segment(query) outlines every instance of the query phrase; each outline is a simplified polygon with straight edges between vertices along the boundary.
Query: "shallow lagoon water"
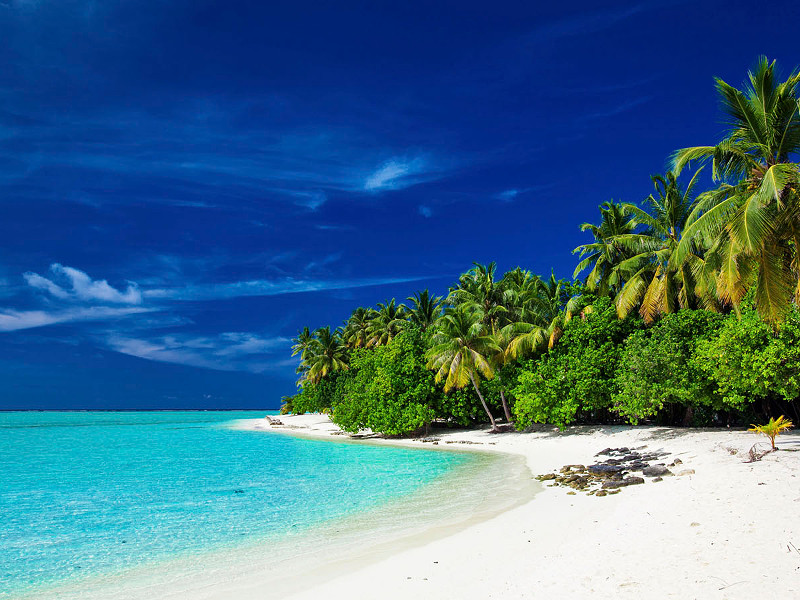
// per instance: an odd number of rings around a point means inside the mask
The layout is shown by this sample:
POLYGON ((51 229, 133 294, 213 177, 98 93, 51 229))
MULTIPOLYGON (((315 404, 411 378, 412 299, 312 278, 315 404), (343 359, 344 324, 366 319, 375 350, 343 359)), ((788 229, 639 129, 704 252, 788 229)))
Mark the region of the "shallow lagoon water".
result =
POLYGON ((135 586, 152 593, 154 584, 180 589, 191 584, 240 576, 254 565, 265 567, 309 555, 332 552, 341 534, 358 530, 409 531, 412 525, 429 525, 479 502, 457 486, 486 469, 494 457, 473 453, 446 452, 312 440, 233 428, 235 420, 262 417, 264 412, 87 412, 65 413, 0 413, 0 532, 0 598, 45 597, 50 590, 59 597, 109 597, 110 586, 122 597, 135 597, 135 586))

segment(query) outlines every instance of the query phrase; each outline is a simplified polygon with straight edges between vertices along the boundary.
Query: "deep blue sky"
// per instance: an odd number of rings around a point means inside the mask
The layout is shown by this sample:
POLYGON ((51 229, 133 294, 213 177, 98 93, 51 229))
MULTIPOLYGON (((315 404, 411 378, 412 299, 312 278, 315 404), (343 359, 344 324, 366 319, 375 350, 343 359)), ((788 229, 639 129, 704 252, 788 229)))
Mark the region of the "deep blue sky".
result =
POLYGON ((370 305, 426 287, 440 293, 475 261, 497 261, 501 272, 517 266, 569 278, 575 262, 570 250, 585 240, 577 225, 597 219, 597 204, 609 199, 639 201, 651 191, 649 175, 664 170, 668 154, 678 147, 716 142, 724 129, 712 82, 715 74, 738 86, 759 53, 778 59, 786 73, 800 63, 796 40, 800 11, 796 2, 568 2, 352 2, 0 0, 0 407, 273 407, 295 387, 294 361, 289 358, 289 338, 302 326, 339 325, 356 305, 370 305))

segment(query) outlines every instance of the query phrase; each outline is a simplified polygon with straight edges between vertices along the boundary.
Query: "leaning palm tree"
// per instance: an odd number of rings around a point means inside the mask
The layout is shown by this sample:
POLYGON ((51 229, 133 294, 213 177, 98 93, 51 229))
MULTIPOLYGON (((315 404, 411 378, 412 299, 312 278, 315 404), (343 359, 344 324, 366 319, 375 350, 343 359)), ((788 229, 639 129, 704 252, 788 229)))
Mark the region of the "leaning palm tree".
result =
POLYGON ((341 329, 331 331, 330 326, 315 330, 312 342, 306 352, 303 362, 305 373, 305 380, 311 383, 317 383, 331 373, 348 369, 346 348, 342 342, 341 329))
POLYGON ((482 376, 489 380, 495 375, 491 362, 491 357, 500 352, 500 348, 480 318, 480 313, 465 306, 448 309, 437 322, 431 348, 427 352, 428 368, 436 371, 435 382, 444 382, 444 391, 448 392, 452 389, 459 389, 471 382, 491 423, 493 432, 498 430, 495 420, 480 390, 478 380, 482 376))
POLYGON ((367 347, 374 347, 387 344, 395 337, 399 334, 407 323, 407 310, 404 304, 397 305, 394 298, 386 303, 379 303, 370 322, 368 332, 367 347))
POLYGON ((359 348, 366 347, 369 339, 371 323, 377 313, 371 308, 358 307, 353 312, 345 324, 343 334, 343 338, 348 347, 353 348, 359 348))
POLYGON ((437 296, 431 296, 427 289, 420 292, 415 292, 413 296, 406 298, 414 304, 408 310, 408 317, 411 322, 419 327, 422 331, 426 331, 434 323, 441 313, 442 298, 437 296))
POLYGON ((601 220, 599 225, 584 222, 580 227, 581 231, 589 231, 595 238, 594 243, 582 244, 573 250, 573 254, 578 253, 581 260, 574 270, 573 278, 577 278, 582 271, 592 268, 584 280, 587 289, 600 295, 615 295, 625 283, 625 275, 620 268, 621 264, 636 253, 629 248, 635 241, 635 231, 637 224, 630 212, 626 210, 625 205, 612 201, 600 204, 601 220))
POLYGON ((749 288, 755 286, 755 304, 762 318, 776 325, 788 312, 793 298, 800 301, 800 285, 797 248, 800 241, 800 172, 795 161, 800 148, 800 108, 798 104, 799 73, 795 71, 783 82, 777 83, 775 63, 761 56, 754 70, 748 72, 748 82, 742 91, 717 78, 716 84, 729 125, 728 135, 718 145, 684 148, 673 155, 673 169, 678 172, 693 161, 711 162, 713 176, 719 187, 702 195, 690 217, 683 237, 674 254, 673 263, 680 265, 698 244, 708 246, 719 267, 717 290, 721 299, 737 307, 749 288))
POLYGON ((631 214, 637 223, 645 227, 644 233, 623 237, 623 245, 635 254, 622 262, 618 267, 626 274, 627 280, 615 298, 618 314, 623 318, 638 306, 639 312, 646 322, 650 323, 661 314, 671 313, 681 308, 692 308, 700 306, 713 310, 719 308, 712 292, 714 288, 701 249, 695 249, 680 262, 672 260, 673 254, 679 245, 695 205, 694 190, 700 170, 693 175, 685 190, 681 188, 674 173, 651 176, 656 192, 645 199, 645 209, 629 203, 624 205, 626 211, 631 214))

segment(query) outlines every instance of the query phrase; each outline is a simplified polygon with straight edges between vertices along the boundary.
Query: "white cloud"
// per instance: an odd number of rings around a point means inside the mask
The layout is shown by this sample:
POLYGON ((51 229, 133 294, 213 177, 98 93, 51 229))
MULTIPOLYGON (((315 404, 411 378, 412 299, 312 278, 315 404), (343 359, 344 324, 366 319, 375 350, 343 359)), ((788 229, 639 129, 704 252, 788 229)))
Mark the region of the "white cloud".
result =
POLYGON ((492 196, 493 199, 505 202, 513 202, 521 196, 529 193, 542 192, 554 188, 556 184, 550 183, 537 185, 522 188, 512 188, 499 192, 492 196))
POLYGON ((63 299, 67 299, 71 296, 68 292, 50 280, 35 273, 29 272, 24 274, 24 278, 29 285, 34 288, 46 291, 57 298, 63 299))
POLYGON ((73 322, 111 320, 132 315, 150 312, 155 309, 136 307, 115 308, 111 307, 89 307, 87 308, 77 308, 51 312, 39 310, 19 311, 8 309, 0 311, 0 332, 6 332, 39 327, 55 324, 73 322))
POLYGON ((267 338, 262 338, 256 335, 248 333, 224 333, 219 336, 220 341, 229 344, 216 350, 215 355, 220 356, 238 356, 256 354, 260 354, 284 345, 289 340, 283 337, 267 338))
POLYGON ((342 252, 338 252, 327 255, 322 258, 317 260, 313 260, 307 264, 304 270, 308 271, 324 267, 328 265, 338 261, 342 258, 343 254, 342 252))
POLYGON ((431 275, 421 277, 407 277, 337 280, 318 280, 287 278, 279 280, 255 280, 214 284, 200 284, 169 288, 159 288, 146 290, 142 293, 146 299, 161 299, 191 301, 197 301, 243 297, 272 296, 295 293, 349 289, 419 281, 431 279, 431 275))
POLYGON ((327 201, 327 197, 325 193, 320 191, 313 191, 309 192, 303 191, 289 192, 289 194, 295 198, 295 203, 298 205, 303 206, 312 211, 316 211, 320 207, 327 201))
POLYGON ((510 189, 499 193, 495 196, 497 199, 508 202, 512 201, 519 195, 520 191, 516 189, 510 189))
POLYGON ((276 349, 285 347, 289 340, 282 337, 265 338, 252 333, 228 332, 212 336, 173 335, 160 337, 149 340, 129 337, 117 334, 108 335, 105 343, 114 351, 148 360, 219 370, 260 372, 273 365, 264 359, 266 354, 276 349))
MULTIPOLYGON (((410 150, 426 154, 424 158, 403 158, 409 150, 375 134, 374 129, 312 127, 313 133, 286 124, 264 131, 230 126, 250 114, 258 99, 243 102, 207 100, 208 119, 197 120, 187 111, 184 116, 157 117, 149 111, 125 110, 72 119, 69 131, 80 137, 87 130, 108 132, 117 148, 124 146, 125 152, 108 152, 109 142, 92 140, 68 151, 54 142, 47 127, 30 128, 33 150, 24 150, 13 155, 0 151, 0 158, 9 158, 13 167, 0 172, 0 179, 21 180, 34 171, 51 166, 55 169, 69 168, 72 173, 112 173, 116 178, 164 177, 159 194, 140 195, 131 193, 111 196, 92 190, 65 194, 63 200, 96 206, 122 202, 141 202, 200 208, 236 205, 237 209, 260 210, 262 201, 288 202, 314 211, 324 204, 332 192, 362 192, 405 187, 442 176, 443 168, 430 169, 431 150, 410 150), (392 160, 375 165, 386 157, 392 160), (192 138, 191 146, 182 142, 192 138)), ((31 118, 40 118, 36 111, 28 108, 31 118)), ((448 157, 451 169, 455 162, 448 157)))
POLYGON ((346 225, 324 224, 319 224, 315 225, 316 229, 324 231, 349 231, 355 229, 352 225, 346 225))
POLYGON ((137 285, 129 282, 127 288, 123 291, 114 288, 105 280, 94 280, 86 273, 80 270, 57 263, 53 263, 50 268, 52 279, 30 272, 24 274, 25 281, 32 287, 42 290, 59 299, 118 304, 128 304, 137 305, 142 303, 142 294, 137 285))
POLYGON ((416 158, 412 160, 400 159, 394 159, 390 160, 385 163, 375 171, 366 177, 363 187, 365 191, 374 191, 400 189, 411 186, 418 181, 416 177, 424 172, 426 165, 424 160, 420 158, 416 158))

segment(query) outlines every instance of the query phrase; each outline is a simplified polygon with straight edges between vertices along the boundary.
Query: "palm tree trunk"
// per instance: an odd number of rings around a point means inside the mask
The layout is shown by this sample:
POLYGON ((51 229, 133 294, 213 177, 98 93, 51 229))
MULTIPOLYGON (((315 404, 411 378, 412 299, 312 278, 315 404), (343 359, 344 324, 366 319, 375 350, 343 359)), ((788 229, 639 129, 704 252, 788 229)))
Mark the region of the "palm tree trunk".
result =
POLYGON ((694 413, 693 407, 691 405, 687 405, 685 413, 683 419, 682 424, 685 428, 691 426, 691 423, 694 413))
POLYGON ((498 430, 498 429, 494 418, 487 405, 483 396, 479 390, 477 383, 475 380, 474 375, 470 372, 470 378, 472 382, 476 392, 484 409, 490 420, 492 427, 493 432, 498 430))
POLYGON ((504 394, 504 390, 501 388, 500 392, 502 404, 506 420, 508 424, 512 423, 512 419, 509 407, 504 394))

